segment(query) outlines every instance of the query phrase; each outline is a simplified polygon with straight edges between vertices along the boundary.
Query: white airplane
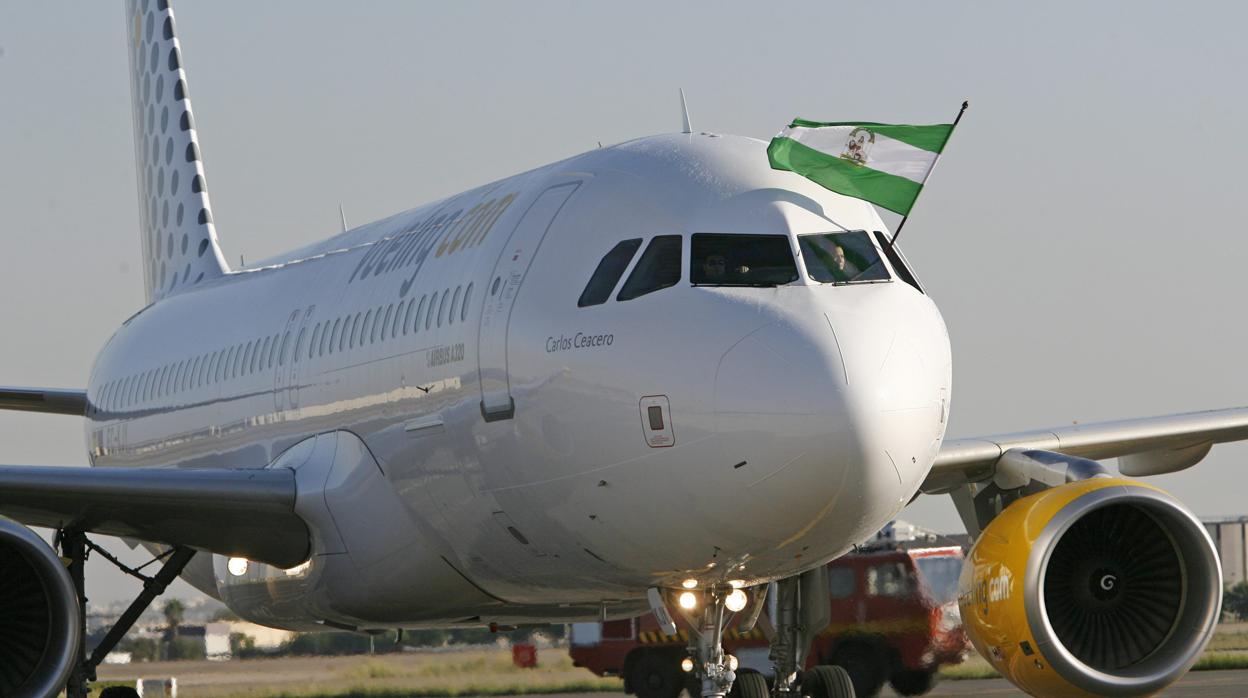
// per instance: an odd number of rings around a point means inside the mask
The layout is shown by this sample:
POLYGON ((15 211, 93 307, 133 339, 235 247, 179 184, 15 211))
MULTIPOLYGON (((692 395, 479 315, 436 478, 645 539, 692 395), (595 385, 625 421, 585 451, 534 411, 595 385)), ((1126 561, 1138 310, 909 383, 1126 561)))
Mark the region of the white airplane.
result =
MULTIPOLYGON (((1109 473, 1092 459, 1118 458, 1126 476, 1171 472, 1197 463, 1214 443, 1248 438, 1248 410, 1236 409, 970 439, 945 439, 951 384, 950 346, 943 319, 870 206, 768 166, 765 140, 690 132, 650 137, 588 152, 357 228, 259 264, 231 270, 218 244, 172 11, 165 0, 127 1, 146 304, 101 349, 85 390, 0 389, 0 408, 84 416, 91 467, 0 466, 0 610, 0 696, 85 696, 85 681, 151 600, 178 575, 253 622, 297 630, 536 624, 653 614, 670 629, 673 609, 698 626, 687 663, 702 695, 840 697, 878 690, 885 666, 806 667, 810 634, 827 622, 826 563, 874 533, 920 493, 951 493, 977 542, 962 577, 961 615, 981 652, 1019 686, 1036 695, 1149 695, 1181 677, 1206 645, 1220 610, 1221 569, 1209 536, 1184 506, 1153 488, 1109 473), (87 533, 118 536, 147 545, 164 563, 129 612, 90 656, 81 650, 87 533), (719 644, 727 614, 743 613, 751 626, 767 603, 777 680, 741 671, 719 644), (26 526, 56 529, 56 552, 26 526)), ((660 673, 636 691, 650 698, 677 694, 687 679, 660 673)))

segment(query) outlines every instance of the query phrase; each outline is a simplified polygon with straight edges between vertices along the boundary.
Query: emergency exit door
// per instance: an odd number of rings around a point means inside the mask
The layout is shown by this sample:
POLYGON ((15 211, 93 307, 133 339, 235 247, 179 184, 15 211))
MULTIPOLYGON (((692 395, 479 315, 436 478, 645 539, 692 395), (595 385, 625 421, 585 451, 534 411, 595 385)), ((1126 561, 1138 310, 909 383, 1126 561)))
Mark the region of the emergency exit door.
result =
POLYGON ((556 216, 581 183, 571 182, 548 188, 533 201, 513 230, 498 258, 485 290, 479 337, 479 374, 481 390, 481 412, 487 422, 514 417, 514 400, 512 396, 508 370, 507 339, 512 312, 517 296, 531 263, 556 216))

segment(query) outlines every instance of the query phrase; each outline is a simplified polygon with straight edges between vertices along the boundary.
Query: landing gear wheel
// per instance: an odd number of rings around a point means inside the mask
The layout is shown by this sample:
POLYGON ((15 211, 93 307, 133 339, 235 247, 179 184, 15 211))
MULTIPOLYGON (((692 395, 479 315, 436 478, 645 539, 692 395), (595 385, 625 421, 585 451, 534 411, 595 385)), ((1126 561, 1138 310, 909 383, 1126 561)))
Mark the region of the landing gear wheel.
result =
POLYGON ((99 698, 140 698, 140 694, 133 688, 125 686, 111 686, 103 689, 99 695, 99 698))
POLYGON ((857 698, 869 698, 877 695, 881 689, 886 678, 884 667, 884 658, 869 645, 858 643, 854 643, 845 646, 838 650, 833 659, 834 664, 844 668, 853 683, 857 698))
POLYGON ((916 696, 925 694, 931 690, 935 683, 935 672, 919 669, 913 670, 899 670, 892 675, 889 682, 893 689, 902 696, 916 696))
POLYGON ((842 666, 831 666, 821 665, 803 673, 802 678, 802 694, 811 698, 856 698, 855 687, 848 672, 842 666))
POLYGON ((676 660, 672 656, 649 650, 640 656, 630 672, 629 682, 638 698, 677 698, 684 685, 682 673, 676 660))
POLYGON ((765 677, 761 674, 745 668, 737 672, 733 686, 728 694, 728 698, 769 698, 770 692, 765 677))

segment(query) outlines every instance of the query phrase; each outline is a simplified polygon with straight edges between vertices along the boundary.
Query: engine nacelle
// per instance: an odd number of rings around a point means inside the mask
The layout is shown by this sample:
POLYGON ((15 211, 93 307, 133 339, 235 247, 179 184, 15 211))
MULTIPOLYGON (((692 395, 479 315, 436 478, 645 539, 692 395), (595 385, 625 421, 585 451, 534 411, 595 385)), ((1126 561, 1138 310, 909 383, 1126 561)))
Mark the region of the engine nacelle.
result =
POLYGON ((0 516, 0 695, 24 698, 42 698, 56 695, 64 686, 73 667, 80 643, 79 606, 71 579, 59 556, 35 533, 19 523, 0 516))
POLYGON ((1220 613, 1222 586, 1220 563, 1212 542, 1199 520, 1173 497, 1155 488, 1126 479, 1100 477, 1058 486, 1015 501, 987 526, 971 550, 961 574, 959 602, 963 621, 976 649, 1017 686, 1035 696, 1138 696, 1155 694, 1182 676, 1196 661, 1211 638, 1220 613))

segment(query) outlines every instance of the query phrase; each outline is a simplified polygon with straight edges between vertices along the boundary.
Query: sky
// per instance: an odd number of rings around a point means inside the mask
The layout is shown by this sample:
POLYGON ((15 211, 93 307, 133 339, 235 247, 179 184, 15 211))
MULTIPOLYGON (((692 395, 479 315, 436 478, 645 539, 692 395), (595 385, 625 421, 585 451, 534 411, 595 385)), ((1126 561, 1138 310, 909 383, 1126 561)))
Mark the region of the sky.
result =
MULTIPOLYGON (((1248 100, 1242 88, 1248 6, 1241 3, 810 3, 787 6, 742 3, 410 2, 183 1, 174 4, 215 220, 227 259, 257 260, 338 232, 340 202, 353 226, 605 144, 681 129, 677 88, 686 89, 694 129, 769 138, 792 119, 948 123, 964 98, 972 103, 906 227, 900 244, 948 324, 955 358, 950 438, 1248 404, 1246 239, 1241 214, 1248 148, 1248 100)), ((143 304, 136 186, 122 2, 45 3, 13 0, 0 10, 0 384, 83 387, 97 351, 120 323, 143 304)), ((1152 479, 1203 516, 1247 514, 1248 446, 1224 445, 1193 470, 1152 479)), ((0 412, 0 464, 86 465, 83 422, 77 418, 0 412)), ((921 497, 903 517, 941 531, 961 528, 947 497, 921 497)), ((92 600, 107 601, 136 594, 138 586, 98 562, 92 564, 92 600)))

